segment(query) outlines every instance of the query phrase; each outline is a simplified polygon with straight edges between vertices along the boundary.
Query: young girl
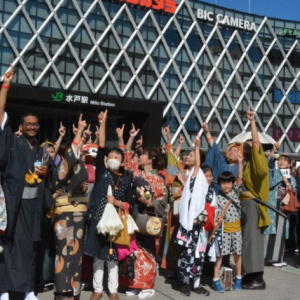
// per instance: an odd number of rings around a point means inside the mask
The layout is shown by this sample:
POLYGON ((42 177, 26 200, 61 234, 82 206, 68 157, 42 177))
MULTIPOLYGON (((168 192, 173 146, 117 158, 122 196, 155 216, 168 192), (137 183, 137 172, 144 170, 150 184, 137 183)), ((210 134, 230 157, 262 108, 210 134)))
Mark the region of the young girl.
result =
POLYGON ((219 237, 216 246, 217 258, 214 269, 213 285, 216 292, 224 292, 224 289, 219 280, 219 273, 222 262, 222 256, 234 253, 235 262, 237 271, 234 290, 241 290, 241 277, 242 261, 241 257, 242 251, 242 242, 241 219, 241 214, 239 196, 239 187, 242 182, 242 176, 243 168, 241 155, 239 155, 238 160, 239 164, 238 179, 229 171, 222 172, 218 179, 218 183, 222 190, 219 192, 217 201, 216 220, 220 221, 224 221, 223 226, 222 240, 221 244, 219 237), (231 202, 223 218, 221 215, 230 198, 231 202))
POLYGON ((94 291, 89 300, 99 300, 102 296, 103 288, 104 264, 107 263, 108 273, 108 286, 110 294, 109 300, 119 300, 117 292, 118 288, 118 259, 116 245, 112 244, 113 250, 113 254, 109 253, 110 244, 107 240, 108 237, 97 233, 96 227, 102 216, 107 203, 113 204, 117 209, 125 209, 125 202, 131 204, 132 200, 131 183, 128 177, 123 174, 120 169, 123 165, 124 157, 123 151, 118 148, 111 149, 107 152, 105 148, 105 129, 107 110, 99 115, 100 126, 99 143, 99 147, 96 159, 96 179, 90 201, 90 207, 88 215, 89 222, 85 239, 85 245, 84 254, 94 257, 93 270, 93 283, 94 291), (112 196, 106 195, 110 184, 112 188, 112 196), (107 169, 104 160, 107 155, 107 169))
POLYGON ((209 292, 200 285, 200 279, 206 246, 206 239, 203 230, 205 221, 201 214, 205 209, 205 203, 208 187, 206 179, 200 167, 200 155, 199 136, 194 140, 195 150, 190 153, 186 160, 186 164, 191 168, 191 170, 184 187, 181 198, 179 208, 179 215, 180 227, 177 236, 176 242, 181 246, 182 250, 178 262, 178 271, 183 277, 183 284, 181 288, 181 294, 185 296, 190 296, 190 278, 194 278, 194 290, 196 293, 208 296, 209 292))

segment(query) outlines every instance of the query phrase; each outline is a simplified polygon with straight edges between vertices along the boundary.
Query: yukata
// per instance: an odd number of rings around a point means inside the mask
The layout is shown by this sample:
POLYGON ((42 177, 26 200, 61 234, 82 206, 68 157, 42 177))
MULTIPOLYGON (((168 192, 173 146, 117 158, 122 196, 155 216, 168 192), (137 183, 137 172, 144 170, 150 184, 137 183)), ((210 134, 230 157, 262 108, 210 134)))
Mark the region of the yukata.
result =
MULTIPOLYGON (((219 247, 217 256, 223 255, 235 254, 242 255, 242 242, 241 219, 241 215, 239 195, 239 188, 235 183, 228 196, 228 198, 232 201, 227 210, 224 216, 223 221, 223 228, 221 238, 222 243, 216 243, 219 247)), ((217 200, 217 207, 215 215, 217 223, 218 218, 222 213, 228 201, 222 192, 219 192, 217 200)))
POLYGON ((180 225, 176 239, 176 243, 181 247, 181 253, 178 260, 178 272, 184 276, 188 276, 190 278, 198 277, 201 275, 204 261, 207 243, 207 239, 205 235, 205 219, 206 213, 205 209, 207 192, 209 187, 201 169, 200 168, 196 176, 193 176, 194 168, 190 174, 185 185, 179 207, 180 225))
MULTIPOLYGON (((277 214, 273 210, 268 209, 268 214, 271 220, 271 224, 269 226, 264 232, 265 240, 265 247, 264 251, 266 259, 276 262, 282 262, 283 258, 285 245, 285 241, 289 236, 289 224, 288 220, 277 214)), ((280 203, 283 199, 287 192, 287 190, 282 178, 283 177, 279 169, 276 169, 274 161, 268 158, 269 172, 269 181, 270 187, 269 196, 269 200, 268 204, 274 208, 280 211, 280 203)), ((297 191, 295 178, 292 175, 290 178, 290 182, 296 192, 297 191)))
POLYGON ((269 175, 267 162, 262 145, 260 144, 259 150, 253 145, 251 149, 251 157, 244 167, 243 182, 240 195, 242 216, 242 230, 243 238, 242 261, 243 269, 247 275, 243 279, 244 282, 256 280, 263 275, 264 267, 264 237, 263 232, 271 223, 266 207, 254 201, 256 198, 268 204, 269 192, 269 175))
POLYGON ((109 281, 108 279, 108 286, 110 293, 117 293, 118 285, 118 256, 116 244, 108 241, 108 235, 99 234, 97 230, 97 225, 103 215, 107 201, 107 193, 109 185, 111 185, 114 198, 122 202, 126 202, 131 206, 133 201, 130 178, 123 174, 119 175, 111 172, 105 167, 104 160, 107 153, 107 149, 99 147, 96 159, 96 178, 93 190, 90 199, 90 205, 88 215, 88 221, 85 239, 84 254, 94 258, 93 267, 93 282, 94 292, 99 293, 103 293, 103 280, 105 263, 107 264, 109 281), (113 250, 112 254, 108 251, 111 247, 113 250))
MULTIPOLYGON (((132 189, 136 190, 138 188, 144 187, 145 191, 149 191, 152 197, 153 204, 159 216, 166 216, 168 194, 163 178, 159 174, 158 170, 154 169, 149 172, 145 172, 140 170, 138 164, 133 161, 132 157, 132 153, 130 151, 124 153, 125 157, 124 164, 125 169, 132 171, 133 175, 132 189)), ((161 238, 156 238, 148 235, 136 234, 137 239, 145 249, 153 255, 158 257, 161 243, 161 238)), ((144 213, 148 206, 137 200, 134 205, 133 214, 134 219, 137 213, 144 213)), ((149 211, 154 209, 153 208, 149 208, 149 211)))
POLYGON ((179 257, 179 253, 178 248, 175 242, 176 237, 179 226, 179 217, 173 215, 173 205, 175 200, 180 200, 183 188, 182 183, 175 177, 180 171, 183 177, 187 176, 189 170, 183 170, 183 165, 179 162, 174 153, 174 150, 171 144, 167 144, 167 159, 168 161, 166 170, 165 181, 169 194, 168 203, 169 201, 168 210, 168 219, 166 231, 166 236, 161 267, 177 273, 177 262, 179 257))
MULTIPOLYGON (((195 220, 192 230, 188 231, 182 226, 180 226, 177 236, 176 242, 182 249, 181 253, 178 260, 178 272, 184 276, 187 276, 191 278, 198 277, 201 275, 204 261, 207 242, 205 235, 204 229, 204 225, 199 222, 195 220), (199 239, 201 240, 200 245, 199 244, 199 239)), ((190 190, 191 194, 192 194, 196 177, 192 177, 190 183, 190 190)))
POLYGON ((81 275, 82 259, 85 225, 87 210, 87 199, 84 184, 88 177, 88 174, 80 157, 80 153, 76 153, 76 150, 72 144, 66 150, 57 168, 57 172, 53 176, 52 188, 54 193, 55 203, 52 213, 54 226, 56 251, 55 262, 55 292, 62 297, 66 294, 71 295, 76 297, 80 295, 81 291, 81 275))
POLYGON ((35 161, 42 161, 43 155, 43 151, 39 146, 36 140, 33 147, 27 141, 24 136, 16 137, 10 127, 6 113, 5 118, 0 128, 0 158, 1 182, 5 198, 7 217, 7 225, 4 235, 0 235, 0 244, 4 249, 1 255, 0 266, 0 291, 31 292, 35 290, 35 277, 37 258, 41 237, 41 221, 43 217, 44 210, 53 205, 53 199, 44 178, 40 177, 41 181, 34 183, 25 181, 25 176, 35 171, 34 164, 35 161))

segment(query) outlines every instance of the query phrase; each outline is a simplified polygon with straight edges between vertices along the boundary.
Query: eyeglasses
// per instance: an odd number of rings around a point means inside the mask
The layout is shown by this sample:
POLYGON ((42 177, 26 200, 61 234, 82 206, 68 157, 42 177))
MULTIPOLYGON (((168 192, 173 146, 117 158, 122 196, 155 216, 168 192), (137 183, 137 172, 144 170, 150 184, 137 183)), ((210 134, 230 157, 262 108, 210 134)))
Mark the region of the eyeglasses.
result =
POLYGON ((40 128, 40 125, 37 123, 24 123, 23 126, 27 128, 35 127, 33 128, 38 129, 40 128))

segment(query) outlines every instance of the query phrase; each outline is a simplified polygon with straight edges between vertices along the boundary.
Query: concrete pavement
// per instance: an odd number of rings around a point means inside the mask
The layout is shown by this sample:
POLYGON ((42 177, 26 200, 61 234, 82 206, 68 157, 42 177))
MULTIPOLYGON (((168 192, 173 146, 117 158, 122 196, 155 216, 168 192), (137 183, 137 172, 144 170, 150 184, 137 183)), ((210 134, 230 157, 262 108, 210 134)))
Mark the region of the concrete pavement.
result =
MULTIPOLYGON (((221 294, 213 291, 211 285, 212 277, 206 275, 202 276, 201 282, 210 292, 210 296, 204 298, 214 300, 251 300, 300 300, 300 255, 290 254, 285 254, 285 261, 288 263, 288 267, 276 268, 270 266, 265 268, 265 279, 267 286, 266 290, 260 291, 250 291, 244 290, 236 292, 234 291, 221 294)), ((153 300, 175 300, 184 299, 197 300, 204 297, 194 293, 192 293, 190 297, 185 297, 180 294, 180 290, 181 284, 179 280, 171 280, 167 279, 167 272, 161 269, 157 278, 155 288, 156 292, 154 297, 150 298, 153 300)), ((51 291, 38 295, 39 300, 53 300, 53 291, 51 291)), ((84 291, 82 293, 81 300, 88 300, 91 293, 91 291, 84 291)), ((121 300, 138 299, 137 297, 127 297, 124 293, 120 292, 119 295, 121 300)), ((107 300, 108 298, 107 294, 103 294, 102 300, 107 300)))

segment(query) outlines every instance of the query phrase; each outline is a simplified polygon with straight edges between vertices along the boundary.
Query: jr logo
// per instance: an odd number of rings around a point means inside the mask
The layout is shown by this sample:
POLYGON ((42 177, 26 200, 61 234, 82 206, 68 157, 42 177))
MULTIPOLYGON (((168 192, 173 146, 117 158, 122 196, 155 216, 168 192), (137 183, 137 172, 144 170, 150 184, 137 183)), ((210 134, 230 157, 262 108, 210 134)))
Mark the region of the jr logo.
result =
POLYGON ((65 93, 59 92, 58 92, 54 95, 53 93, 52 96, 53 101, 61 102, 63 100, 64 94, 65 93))

